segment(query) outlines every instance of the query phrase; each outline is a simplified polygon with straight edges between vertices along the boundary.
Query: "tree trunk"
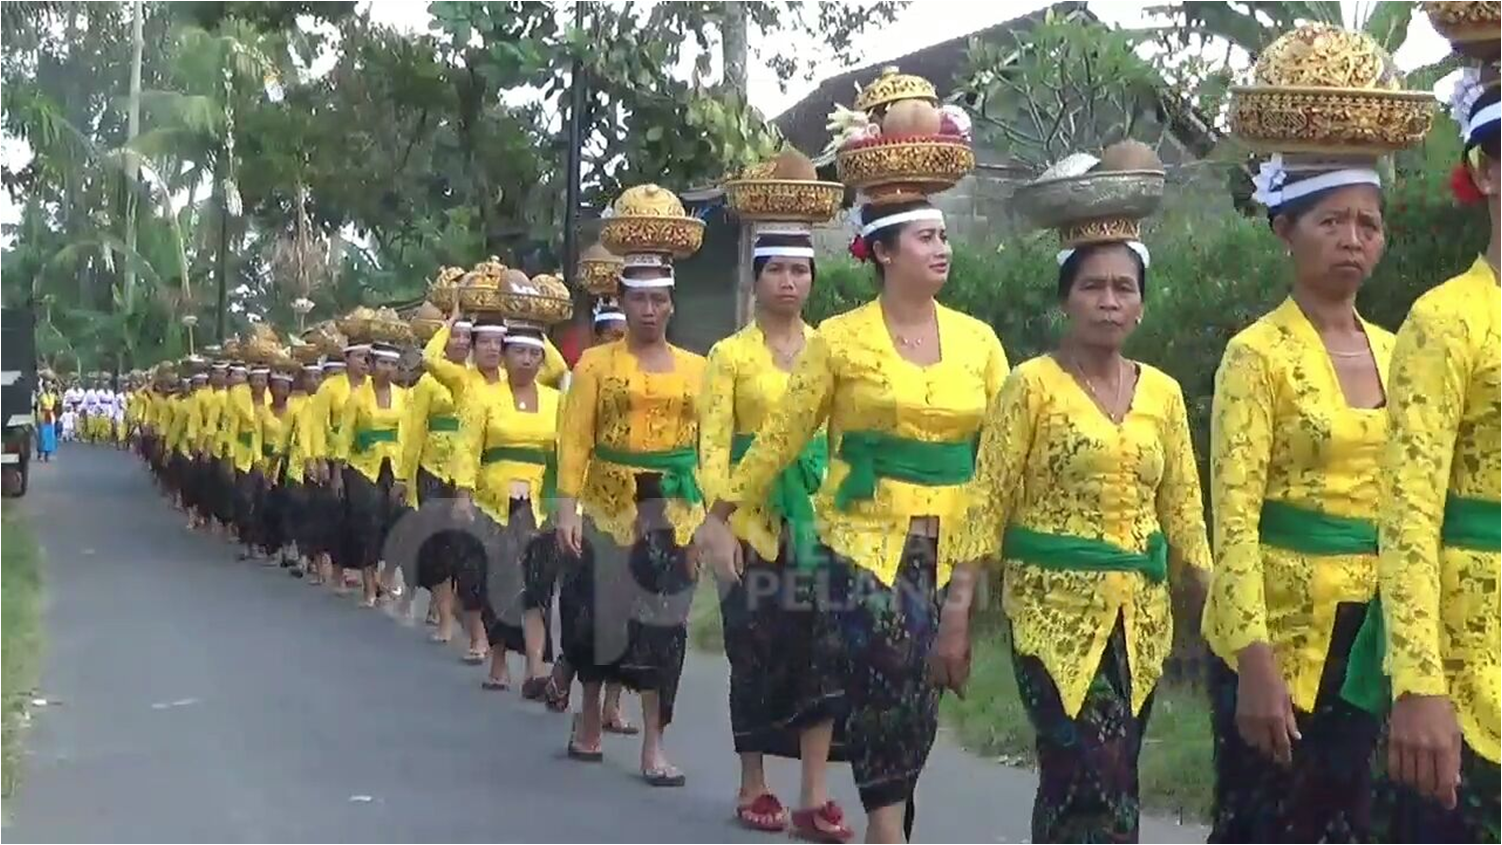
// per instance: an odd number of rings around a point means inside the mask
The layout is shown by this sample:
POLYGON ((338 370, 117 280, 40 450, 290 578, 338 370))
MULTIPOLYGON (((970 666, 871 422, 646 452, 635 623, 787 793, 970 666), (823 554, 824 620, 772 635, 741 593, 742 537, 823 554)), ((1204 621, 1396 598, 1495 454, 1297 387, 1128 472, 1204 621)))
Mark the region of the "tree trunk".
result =
POLYGON ((216 342, 223 344, 225 332, 227 301, 227 258, 229 235, 228 223, 229 213, 224 186, 226 182, 228 146, 221 144, 215 167, 215 180, 214 187, 219 220, 218 243, 216 253, 216 281, 217 285, 215 331, 216 342))
MULTIPOLYGON (((731 0, 723 4, 724 19, 721 27, 722 57, 726 84, 735 94, 743 107, 748 103, 747 76, 748 54, 748 4, 739 0, 731 0)), ((743 223, 739 228, 736 274, 736 324, 743 327, 751 321, 754 313, 754 279, 752 271, 752 240, 754 234, 750 226, 743 223)))
MULTIPOLYGON (((139 133, 141 98, 141 76, 144 41, 143 34, 144 4, 139 0, 133 0, 134 11, 132 25, 132 58, 129 93, 127 123, 126 182, 126 244, 133 255, 137 247, 137 195, 140 179, 139 163, 135 152, 130 146, 139 133)), ((134 262, 128 262, 124 270, 124 296, 127 308, 132 302, 136 276, 134 262)))

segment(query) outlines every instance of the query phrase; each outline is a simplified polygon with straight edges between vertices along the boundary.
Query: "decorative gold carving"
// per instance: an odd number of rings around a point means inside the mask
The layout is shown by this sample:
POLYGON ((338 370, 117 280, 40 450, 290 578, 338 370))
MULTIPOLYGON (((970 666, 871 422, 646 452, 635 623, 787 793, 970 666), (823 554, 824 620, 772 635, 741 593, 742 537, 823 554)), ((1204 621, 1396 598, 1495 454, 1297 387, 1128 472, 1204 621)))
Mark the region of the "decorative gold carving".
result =
POLYGON ((616 215, 632 217, 687 217, 683 203, 674 193, 655 184, 646 184, 629 188, 618 197, 612 207, 616 215))
POLYGON ((1315 23, 1302 26, 1279 37, 1260 54, 1254 70, 1255 85, 1259 87, 1313 87, 1370 89, 1396 91, 1401 89, 1399 74, 1390 55, 1369 35, 1322 23, 1315 23))
POLYGON ((1232 131, 1257 151, 1346 155, 1379 155, 1413 146, 1422 140, 1432 124, 1436 102, 1428 93, 1330 88, 1233 88, 1229 115, 1232 131))
POLYGON ((567 287, 561 279, 552 274, 540 274, 530 279, 518 270, 509 270, 499 276, 486 274, 472 284, 461 287, 459 295, 461 306, 467 311, 496 314, 508 320, 518 320, 546 325, 566 320, 572 315, 572 299, 567 287))
POLYGON ((1424 2, 1420 4, 1436 30, 1449 41, 1457 52, 1482 60, 1495 60, 1502 49, 1502 3, 1495 0, 1460 2, 1447 2, 1424 2))
POLYGON ((703 221, 690 217, 618 215, 602 220, 601 243, 611 252, 622 255, 629 253, 661 253, 683 258, 691 256, 702 246, 705 226, 703 221))
POLYGON ((863 193, 871 204, 890 204, 923 198, 930 194, 951 188, 974 168, 975 159, 972 148, 958 140, 936 140, 906 140, 884 143, 875 143, 839 151, 836 158, 837 169, 843 182, 863 193))
POLYGON ((602 244, 596 243, 584 252, 580 258, 577 270, 577 277, 582 288, 593 296, 615 296, 618 290, 619 279, 623 264, 623 260, 606 249, 602 244))
POLYGON ((728 202, 744 220, 794 221, 814 224, 826 222, 838 213, 843 202, 844 184, 834 182, 764 179, 744 179, 727 182, 724 186, 728 202))
POLYGON ((1060 228, 1060 242, 1066 249, 1094 243, 1140 240, 1140 218, 1105 218, 1076 222, 1060 228))
POLYGON ((467 272, 463 267, 446 266, 440 268, 430 286, 428 299, 439 308, 447 311, 453 308, 457 300, 457 287, 467 272))
POLYGON ((870 113, 882 106, 897 101, 911 99, 919 99, 937 103, 937 93, 933 85, 927 80, 918 76, 900 73, 897 67, 890 66, 883 69, 882 73, 858 94, 855 104, 856 109, 870 113))

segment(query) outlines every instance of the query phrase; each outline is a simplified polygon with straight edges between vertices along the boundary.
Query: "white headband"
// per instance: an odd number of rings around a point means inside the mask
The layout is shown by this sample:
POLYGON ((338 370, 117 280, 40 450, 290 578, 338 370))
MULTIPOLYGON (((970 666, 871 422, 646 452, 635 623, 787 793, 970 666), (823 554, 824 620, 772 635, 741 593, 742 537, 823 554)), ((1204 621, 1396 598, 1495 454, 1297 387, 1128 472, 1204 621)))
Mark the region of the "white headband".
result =
POLYGON ((1281 154, 1277 154, 1260 166, 1258 175, 1252 180, 1257 189, 1252 198, 1268 209, 1276 209, 1292 201, 1327 189, 1355 185, 1372 185, 1381 188, 1381 177, 1375 169, 1358 167, 1328 171, 1287 185, 1289 174, 1281 154))
POLYGON ((387 360, 398 360, 402 357, 400 351, 380 349, 382 350, 372 350, 371 355, 376 358, 387 360))
POLYGON ((468 320, 458 320, 453 323, 452 330, 473 330, 473 323, 468 320))
POLYGON ((291 383, 294 379, 294 376, 290 374, 282 372, 276 372, 271 375, 272 379, 291 383))
POLYGON ((212 364, 211 365, 211 369, 219 370, 226 369, 230 366, 226 363, 222 362, 217 362, 212 364))
POLYGON ((1502 102, 1492 103, 1478 111, 1468 122, 1466 128, 1466 143, 1474 143, 1478 134, 1489 124, 1494 124, 1502 120, 1502 102))
POLYGON ((864 224, 860 230, 861 237, 869 237, 872 233, 888 227, 908 222, 919 221, 935 221, 942 222, 944 218, 942 211, 936 208, 918 208, 878 218, 864 224))
POLYGON ((815 256, 815 251, 813 247, 792 246, 758 246, 753 249, 753 258, 774 257, 804 258, 812 260, 815 256))
MULTIPOLYGON (((1143 263, 1144 268, 1149 267, 1151 262, 1150 253, 1146 245, 1138 240, 1116 241, 1124 245, 1136 253, 1143 263)), ((1069 248, 1060 250, 1056 257, 1058 265, 1062 267, 1076 252, 1078 248, 1069 248)))
POLYGON ((623 267, 672 267, 671 261, 667 256, 656 253, 631 253, 623 256, 623 267))
POLYGON ((321 372, 321 367, 317 364, 306 364, 301 368, 307 372, 321 372))
POLYGON ((323 369, 344 369, 346 366, 345 362, 331 359, 324 362, 323 369))
POLYGON ((347 344, 343 350, 345 354, 349 354, 359 352, 369 352, 372 346, 368 343, 347 344))
POLYGON ((603 311, 598 313, 594 317, 594 322, 596 323, 617 321, 624 322, 626 318, 623 312, 617 311, 603 311))
POLYGON ((250 375, 270 374, 270 367, 254 367, 249 370, 250 375))
POLYGON ((638 279, 627 278, 623 276, 620 281, 623 286, 636 289, 651 289, 670 288, 674 286, 674 276, 670 273, 666 275, 654 278, 638 279))
POLYGON ((247 367, 242 365, 232 365, 228 368, 231 373, 243 373, 247 372, 247 367))
POLYGON ((544 340, 529 335, 521 334, 508 334, 504 342, 508 345, 517 345, 533 347, 539 349, 545 349, 544 340))
POLYGON ((483 334, 505 334, 507 330, 503 324, 488 324, 474 326, 472 330, 474 334, 478 335, 483 334))

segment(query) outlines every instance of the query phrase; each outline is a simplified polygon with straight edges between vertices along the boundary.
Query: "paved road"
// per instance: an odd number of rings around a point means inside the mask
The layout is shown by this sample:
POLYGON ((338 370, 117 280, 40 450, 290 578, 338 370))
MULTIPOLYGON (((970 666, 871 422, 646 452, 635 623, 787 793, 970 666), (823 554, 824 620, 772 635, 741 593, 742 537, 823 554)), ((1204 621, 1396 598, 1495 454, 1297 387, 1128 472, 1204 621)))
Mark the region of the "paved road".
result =
MULTIPOLYGON (((302 841, 442 842, 533 841, 773 841, 736 828, 728 817, 737 779, 726 714, 726 667, 719 655, 691 655, 669 744, 690 781, 682 790, 653 790, 634 777, 635 742, 608 737, 606 764, 589 767, 562 759, 568 721, 511 695, 481 691, 479 670, 460 664, 457 651, 428 643, 425 631, 259 566, 236 562, 228 545, 184 529, 181 518, 158 497, 135 458, 103 448, 73 445, 52 465, 35 464, 31 493, 23 501, 45 551, 47 649, 40 693, 51 702, 33 717, 22 786, 7 808, 7 841, 231 842, 302 841)), ((941 738, 920 786, 916 838, 928 841, 1022 842, 1027 837, 1033 777, 968 755, 941 738)), ((1203 831, 1150 819, 1143 828, 1144 841, 1203 841, 1203 831)), ((794 764, 774 760, 772 777, 785 799, 797 795, 794 764)), ((859 806, 847 773, 834 774, 837 796, 858 817, 859 806)))

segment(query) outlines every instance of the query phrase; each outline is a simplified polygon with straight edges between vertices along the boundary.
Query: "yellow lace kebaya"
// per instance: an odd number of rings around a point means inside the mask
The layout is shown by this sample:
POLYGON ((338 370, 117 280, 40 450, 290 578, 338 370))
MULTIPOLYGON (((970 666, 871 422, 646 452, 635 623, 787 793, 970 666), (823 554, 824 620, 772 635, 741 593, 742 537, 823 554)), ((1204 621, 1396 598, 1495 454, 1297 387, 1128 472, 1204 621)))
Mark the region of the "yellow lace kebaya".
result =
MULTIPOLYGON (((1308 554, 1262 540, 1261 523, 1265 504, 1370 522, 1374 528, 1378 504, 1381 455, 1387 439, 1387 410, 1350 408, 1322 339, 1292 297, 1231 340, 1218 369, 1212 418, 1211 487, 1217 558, 1203 617, 1202 632, 1213 652, 1234 669, 1238 651, 1259 641, 1271 645, 1296 708, 1313 712, 1340 602, 1366 603, 1376 590, 1376 553, 1308 554)), ((1380 327, 1361 321, 1380 376, 1385 380, 1395 337, 1380 327)))
POLYGON ((309 422, 307 429, 307 453, 312 459, 326 460, 335 456, 335 439, 339 432, 343 417, 343 410, 353 390, 347 372, 339 371, 324 379, 315 393, 310 399, 309 422))
POLYGON ((1467 271, 1419 297, 1398 334, 1389 377, 1389 436, 1381 476, 1379 584, 1387 634, 1386 653, 1393 695, 1448 695, 1454 703, 1465 742, 1488 762, 1499 763, 1499 725, 1502 721, 1502 604, 1498 604, 1502 565, 1495 543, 1502 457, 1502 429, 1499 424, 1499 385, 1502 380, 1502 302, 1495 273, 1482 257, 1467 271), (1492 549, 1483 550, 1457 536, 1466 504, 1481 508, 1492 533, 1492 549))
POLYGON ((752 446, 732 473, 722 499, 743 508, 764 502, 776 477, 827 422, 831 466, 815 500, 820 540, 833 551, 874 574, 885 586, 892 586, 914 517, 939 518, 937 585, 944 586, 958 561, 953 546, 969 504, 968 484, 924 485, 877 477, 872 497, 836 505, 852 464, 840 457, 843 438, 850 432, 873 432, 928 444, 974 444, 989 399, 998 391, 1008 371, 1007 358, 993 330, 983 322, 943 306, 935 304, 942 359, 929 367, 915 365, 898 354, 877 300, 825 321, 810 338, 790 377, 783 400, 760 427, 752 446))
POLYGON ((227 454, 237 472, 250 472, 260 455, 261 445, 256 403, 249 384, 240 384, 228 389, 225 409, 221 417, 222 439, 227 448, 227 454))
MULTIPOLYGON (((479 374, 472 365, 461 364, 448 360, 445 354, 445 348, 451 335, 451 328, 445 325, 429 339, 423 350, 423 362, 429 373, 435 376, 440 383, 451 391, 453 400, 457 403, 461 400, 464 387, 479 374)), ((569 373, 568 364, 549 337, 544 336, 544 358, 536 378, 537 384, 559 389, 569 373)))
POLYGON ((402 425, 406 410, 406 390, 394 384, 389 387, 389 405, 383 408, 378 404, 373 381, 368 378, 359 387, 351 392, 348 402, 344 404, 339 434, 335 442, 335 456, 373 482, 379 481, 382 465, 389 460, 393 475, 400 465, 402 451, 402 425))
MULTIPOLYGON (((636 476, 645 471, 596 456, 596 447, 644 453, 697 448, 699 438, 697 401, 702 389, 706 363, 703 357, 672 346, 673 371, 658 373, 645 372, 622 340, 587 349, 576 366, 563 414, 558 444, 559 495, 577 500, 596 526, 626 548, 635 543, 636 505, 636 476)), ((704 515, 704 503, 669 497, 665 511, 679 545, 687 545, 704 515)))
POLYGON ((555 461, 563 394, 552 388, 537 384, 538 408, 519 410, 509 385, 504 376, 494 384, 479 383, 471 386, 460 409, 460 431, 453 451, 449 473, 457 489, 472 491, 475 503, 500 525, 508 525, 512 485, 519 482, 526 485, 537 525, 543 525, 545 498, 544 483, 548 462, 555 461))
POLYGON ((451 466, 459 437, 460 421, 452 392, 431 373, 425 372, 408 392, 408 414, 403 457, 398 476, 408 482, 407 496, 409 505, 417 506, 417 471, 420 467, 441 481, 451 481, 451 466))
MULTIPOLYGON (((761 328, 754 322, 735 334, 716 343, 710 350, 700 418, 700 464, 699 481, 706 502, 712 503, 725 497, 729 487, 731 468, 736 463, 734 443, 737 437, 754 436, 785 396, 791 373, 776 365, 761 328)), ((744 537, 765 561, 777 560, 781 534, 781 520, 768 512, 764 504, 751 504, 736 511, 732 518, 732 525, 737 535, 744 537)), ((804 325, 805 340, 813 335, 813 329, 804 325)))
MULTIPOLYGON (((973 494, 975 503, 958 546, 963 560, 996 559, 1005 530, 1018 528, 1037 533, 1107 543, 1121 550, 1152 555, 1164 540, 1179 562, 1204 571, 1211 567, 1198 477, 1181 390, 1176 381, 1155 368, 1142 364, 1129 410, 1119 426, 1106 417, 1078 383, 1052 356, 1039 356, 1019 366, 1007 380, 986 418, 973 494)), ((1118 618, 1123 622, 1130 667, 1133 712, 1139 712, 1156 685, 1173 642, 1170 594, 1167 579, 1154 579, 1139 571, 1088 571, 1047 568, 1003 555, 1004 575, 1003 599, 1017 653, 1038 657, 1057 686, 1066 716, 1077 716, 1118 618)))

